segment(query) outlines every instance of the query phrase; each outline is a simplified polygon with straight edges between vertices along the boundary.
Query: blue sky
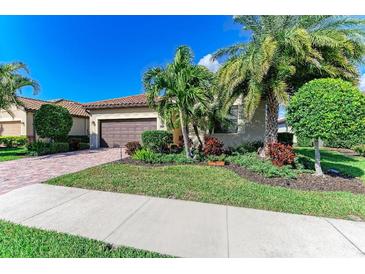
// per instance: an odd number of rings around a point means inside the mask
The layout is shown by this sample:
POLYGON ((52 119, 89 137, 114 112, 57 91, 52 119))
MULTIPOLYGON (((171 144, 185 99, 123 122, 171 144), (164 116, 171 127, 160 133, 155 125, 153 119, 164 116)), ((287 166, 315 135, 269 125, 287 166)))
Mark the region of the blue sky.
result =
MULTIPOLYGON (((30 67, 32 77, 41 83, 41 92, 36 98, 44 99, 65 98, 82 102, 86 102, 141 93, 143 89, 141 79, 143 72, 152 66, 165 64, 170 61, 176 48, 180 45, 185 44, 191 46, 195 54, 196 62, 208 54, 213 52, 217 49, 247 38, 240 29, 239 25, 233 24, 231 16, 0 16, 0 27, 2 34, 0 45, 0 62, 23 61, 30 67)), ((29 90, 24 90, 22 94, 26 96, 33 96, 29 90)))
MULTIPOLYGON (((195 54, 195 61, 207 64, 212 68, 217 68, 217 64, 208 63, 207 55, 222 47, 248 39, 247 33, 242 32, 239 25, 233 23, 231 16, 0 16, 0 28, 2 35, 0 46, 0 62, 22 61, 28 65, 31 71, 31 76, 41 83, 41 91, 39 95, 33 96, 30 90, 24 90, 22 95, 43 99, 64 98, 82 102, 87 102, 142 93, 141 77, 148 68, 157 65, 163 65, 170 61, 177 47, 184 44, 191 46, 195 54)), ((365 90, 365 76, 363 84, 365 90)))

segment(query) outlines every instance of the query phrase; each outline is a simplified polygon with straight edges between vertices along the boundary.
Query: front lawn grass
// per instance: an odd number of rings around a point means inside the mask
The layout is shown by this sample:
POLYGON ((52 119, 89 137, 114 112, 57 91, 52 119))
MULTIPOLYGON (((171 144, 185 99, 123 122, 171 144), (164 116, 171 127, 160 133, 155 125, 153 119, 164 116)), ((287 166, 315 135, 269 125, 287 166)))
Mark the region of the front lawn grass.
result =
POLYGON ((20 147, 18 148, 0 148, 0 162, 5 161, 14 160, 25 157, 27 153, 27 149, 24 147, 20 147))
POLYGON ((0 220, 0 257, 3 258, 95 258, 133 258, 137 257, 142 258, 160 258, 165 256, 157 253, 145 251, 127 247, 111 248, 104 243, 98 241, 56 232, 42 230, 18 225, 0 220))
MULTIPOLYGON (((355 156, 347 156, 338 152, 321 149, 320 154, 321 152, 321 165, 324 171, 333 168, 337 170, 346 175, 359 178, 365 182, 365 157, 355 156)), ((314 149, 309 147, 302 147, 300 148, 295 148, 295 152, 299 155, 303 155, 312 159, 314 163, 314 149)))
POLYGON ((346 192, 325 192, 303 191, 280 187, 276 187, 247 181, 233 172, 224 168, 213 167, 198 165, 183 165, 155 167, 140 166, 116 163, 111 163, 75 173, 62 176, 48 181, 49 184, 98 190, 154 196, 167 198, 171 198, 246 207, 269 210, 292 213, 341 218, 346 218, 350 215, 357 216, 365 220, 365 195, 357 195, 346 192))

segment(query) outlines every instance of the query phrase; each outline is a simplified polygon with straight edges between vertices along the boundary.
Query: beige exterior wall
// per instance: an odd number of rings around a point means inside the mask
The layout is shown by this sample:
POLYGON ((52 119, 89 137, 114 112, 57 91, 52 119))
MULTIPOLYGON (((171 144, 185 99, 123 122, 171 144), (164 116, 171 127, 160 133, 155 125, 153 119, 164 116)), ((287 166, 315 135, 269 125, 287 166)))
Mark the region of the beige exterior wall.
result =
POLYGON ((255 113, 251 121, 247 121, 243 116, 241 104, 237 104, 239 107, 238 129, 237 133, 216 133, 212 135, 219 139, 224 143, 225 147, 234 147, 239 145, 245 142, 258 141, 263 141, 265 132, 265 104, 261 103, 259 107, 257 108, 255 113))
POLYGON ((19 122, 20 124, 20 135, 22 136, 26 136, 27 134, 27 114, 25 110, 21 107, 12 106, 8 111, 2 110, 0 110, 0 123, 3 122, 19 122))
MULTIPOLYGON (((29 111, 25 111, 22 107, 11 107, 9 112, 0 109, 0 122, 20 122, 20 135, 25 136, 31 137, 35 137, 34 120, 34 113, 29 111)), ((70 135, 89 135, 89 118, 77 117, 73 117, 73 125, 69 134, 70 135)), ((1 131, 0 134, 1 136, 1 131)))
POLYGON ((69 133, 69 135, 89 135, 89 118, 76 117, 72 117, 73 121, 73 124, 71 129, 69 133))
POLYGON ((100 120, 108 120, 115 119, 113 120, 123 119, 127 119, 150 118, 157 118, 157 128, 162 130, 166 128, 165 127, 158 115, 157 112, 147 107, 133 107, 131 108, 107 109, 89 110, 90 114, 90 122, 89 126, 90 132, 90 148, 100 148, 100 134, 99 130, 100 120))
MULTIPOLYGON (((238 98, 233 105, 237 105, 239 113, 238 122, 238 128, 237 133, 216 133, 212 134, 224 143, 225 147, 234 147, 239 145, 245 142, 256 141, 264 141, 265 125, 265 104, 263 101, 257 109, 252 120, 248 121, 244 119, 242 110, 243 108, 242 103, 242 99, 238 98)), ((197 139, 193 131, 194 130, 190 130, 190 137, 195 144, 197 141, 197 139)), ((205 132, 201 132, 201 137, 203 140, 204 133, 205 132)))

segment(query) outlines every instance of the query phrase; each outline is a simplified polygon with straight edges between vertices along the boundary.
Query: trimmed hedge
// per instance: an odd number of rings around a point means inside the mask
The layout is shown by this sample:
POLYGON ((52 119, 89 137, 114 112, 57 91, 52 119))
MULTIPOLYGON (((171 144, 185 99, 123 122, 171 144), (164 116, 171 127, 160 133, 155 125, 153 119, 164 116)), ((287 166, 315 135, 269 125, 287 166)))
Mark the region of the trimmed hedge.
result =
POLYGON ((357 145, 352 148, 352 149, 360 155, 363 156, 365 156, 365 144, 360 144, 362 145, 357 145))
POLYGON ((64 142, 52 142, 37 141, 27 144, 27 148, 30 154, 34 156, 38 156, 42 155, 58 153, 63 152, 68 152, 69 150, 69 144, 64 142))
POLYGON ((160 152, 160 153, 167 150, 169 143, 170 145, 173 141, 173 137, 172 133, 162 130, 149 130, 143 132, 141 138, 142 136, 142 142, 144 147, 148 148, 155 152, 160 152))
POLYGON ((1 144, 5 146, 10 148, 23 146, 26 145, 27 141, 27 137, 25 136, 0 136, 0 144, 1 144))
POLYGON ((42 138, 50 138, 55 141, 61 141, 65 140, 72 127, 73 123, 72 117, 67 109, 63 107, 55 105, 48 104, 44 104, 36 112, 34 116, 34 124, 37 134, 42 138))

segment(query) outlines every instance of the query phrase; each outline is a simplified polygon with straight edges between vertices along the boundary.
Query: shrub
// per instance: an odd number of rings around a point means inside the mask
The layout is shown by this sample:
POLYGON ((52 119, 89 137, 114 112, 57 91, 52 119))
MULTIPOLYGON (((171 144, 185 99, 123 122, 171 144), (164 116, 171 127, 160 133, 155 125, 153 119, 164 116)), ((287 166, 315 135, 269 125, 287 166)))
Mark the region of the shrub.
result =
POLYGON ((132 159, 142 161, 148 163, 154 163, 157 158, 157 156, 153 151, 148 148, 142 148, 138 150, 137 150, 132 157, 132 159))
POLYGON ((69 112, 66 108, 60 106, 48 104, 44 104, 36 112, 34 116, 34 124, 37 134, 42 138, 49 138, 53 140, 66 140, 68 134, 71 129, 73 123, 72 118, 69 112))
POLYGON ((63 152, 68 152, 69 150, 69 144, 65 142, 49 142, 39 141, 35 141, 33 142, 28 144, 27 147, 28 151, 31 155, 38 156, 42 155, 58 153, 63 152))
POLYGON ((208 155, 207 158, 208 161, 225 161, 226 155, 224 154, 220 154, 222 155, 208 155))
POLYGON ((204 154, 207 155, 219 155, 223 154, 224 150, 223 148, 224 144, 217 138, 212 136, 205 135, 207 136, 204 136, 204 154))
POLYGON ((301 87, 291 98, 288 105, 286 114, 288 123, 299 136, 314 139, 316 160, 317 164, 315 166, 317 176, 323 174, 320 164, 320 159, 319 140, 323 140, 325 143, 331 140, 344 140, 352 138, 356 140, 365 136, 365 95, 356 87, 352 83, 337 79, 318 79, 310 81, 301 87))
POLYGON ((270 158, 273 164, 280 167, 284 165, 290 165, 294 163, 295 158, 295 154, 293 151, 292 146, 279 143, 272 143, 268 145, 270 158))
POLYGON ((253 152, 257 152, 260 147, 263 147, 263 142, 261 141, 253 141, 251 142, 247 142, 243 143, 238 146, 234 148, 230 148, 231 152, 235 152, 241 154, 243 154, 253 152))
POLYGON ((238 165, 246 168, 251 171, 256 172, 266 177, 270 178, 274 177, 291 178, 297 178, 297 172, 290 166, 286 166, 280 167, 273 165, 271 161, 267 160, 260 159, 257 155, 257 153, 247 153, 243 155, 237 154, 226 157, 225 160, 226 162, 238 165))
POLYGON ((293 133, 285 132, 281 132, 279 133, 278 133, 277 137, 278 143, 279 143, 292 146, 293 144, 293 135, 294 137, 293 133))
POLYGON ((142 140, 143 146, 144 146, 155 152, 165 152, 168 147, 168 145, 172 143, 172 133, 162 130, 150 130, 148 131, 144 131, 142 134, 142 140))
POLYGON ((137 141, 132 141, 134 142, 129 142, 125 145, 126 147, 126 153, 131 156, 133 156, 136 151, 142 148, 141 147, 141 146, 139 142, 137 141))
POLYGON ((346 138, 344 139, 334 139, 328 140, 324 142, 325 146, 329 147, 338 148, 346 148, 350 149, 355 146, 361 144, 365 142, 365 136, 359 137, 361 136, 346 136, 346 138))
POLYGON ((10 148, 24 146, 27 142, 27 137, 25 136, 0 136, 0 144, 1 144, 5 146, 10 148))
POLYGON ((352 149, 360 155, 363 156, 365 156, 365 144, 360 144, 362 145, 357 145, 352 148, 352 149))
POLYGON ((297 146, 302 147, 311 147, 313 146, 313 142, 311 138, 309 138, 301 136, 298 135, 297 138, 297 146))

